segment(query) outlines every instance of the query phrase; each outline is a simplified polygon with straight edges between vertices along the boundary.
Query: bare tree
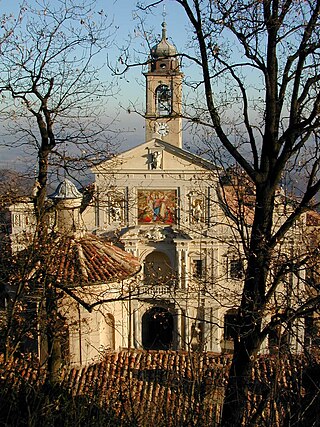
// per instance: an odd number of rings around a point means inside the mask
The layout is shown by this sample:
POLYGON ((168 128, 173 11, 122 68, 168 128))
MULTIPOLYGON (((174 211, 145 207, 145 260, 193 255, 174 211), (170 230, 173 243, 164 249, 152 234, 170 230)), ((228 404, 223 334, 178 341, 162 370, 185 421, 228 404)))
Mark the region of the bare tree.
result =
MULTIPOLYGON (((102 77, 104 62, 100 60, 112 42, 111 25, 103 11, 98 9, 95 0, 75 2, 69 0, 47 1, 40 0, 32 5, 24 4, 20 11, 19 16, 1 39, 1 54, 0 89, 2 96, 1 116, 17 146, 37 156, 37 176, 33 194, 33 198, 37 225, 31 253, 36 260, 52 241, 48 238, 46 216, 48 205, 46 201, 49 172, 64 167, 69 174, 72 167, 80 168, 110 155, 111 142, 106 133, 108 128, 105 112, 106 99, 113 94, 111 87, 102 77)), ((53 379, 56 372, 60 356, 55 330, 59 320, 57 316, 57 293, 54 285, 43 282, 43 287, 46 315, 45 325, 48 342, 48 365, 53 379)), ((18 308, 25 295, 29 290, 28 279, 22 277, 15 296, 20 302, 13 305, 18 308)))
MULTIPOLYGON (((225 158, 232 159, 253 184, 255 197, 253 219, 248 239, 242 234, 243 251, 246 257, 246 266, 242 296, 237 318, 238 330, 234 340, 234 354, 224 404, 222 420, 222 426, 242 426, 248 394, 248 382, 253 363, 263 341, 272 329, 306 315, 308 311, 319 307, 319 295, 313 296, 299 306, 286 311, 270 322, 265 322, 268 306, 286 272, 298 270, 309 258, 311 254, 285 262, 275 275, 270 274, 278 248, 291 232, 294 225, 303 213, 318 206, 314 200, 320 189, 319 170, 319 135, 320 81, 319 64, 320 41, 319 22, 320 0, 300 2, 294 0, 282 1, 229 1, 175 0, 184 10, 192 32, 192 49, 183 56, 198 65, 201 78, 196 85, 198 90, 203 90, 206 101, 205 107, 193 105, 193 120, 212 130, 211 141, 218 140, 219 150, 225 150, 225 158), (295 201, 289 214, 279 225, 275 224, 276 193, 288 172, 305 176, 305 181, 299 198, 295 201)), ((143 10, 158 6, 162 1, 139 4, 143 10)), ((312 254, 317 255, 313 247, 312 254)))
POLYGON ((34 7, 27 5, 23 8, 22 18, 16 22, 13 35, 3 39, 1 49, 1 57, 2 65, 0 79, 0 87, 3 98, 2 117, 6 120, 11 134, 16 134, 16 143, 26 147, 38 157, 37 185, 35 203, 37 218, 42 217, 46 193, 49 162, 54 163, 56 167, 73 165, 73 160, 91 161, 103 155, 108 156, 110 146, 105 131, 108 125, 99 119, 106 117, 104 109, 106 98, 112 95, 111 86, 102 79, 101 71, 104 65, 100 60, 112 41, 109 24, 103 11, 98 11, 95 1, 74 3, 67 0, 55 2, 40 1, 34 7))

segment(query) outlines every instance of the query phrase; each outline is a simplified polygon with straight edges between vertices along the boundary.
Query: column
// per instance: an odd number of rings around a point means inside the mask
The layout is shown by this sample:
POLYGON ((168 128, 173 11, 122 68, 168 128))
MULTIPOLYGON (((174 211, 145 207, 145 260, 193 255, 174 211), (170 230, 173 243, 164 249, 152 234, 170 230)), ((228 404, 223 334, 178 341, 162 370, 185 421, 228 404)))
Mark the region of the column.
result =
POLYGON ((181 349, 182 339, 182 312, 180 308, 177 308, 176 311, 176 316, 177 322, 176 320, 177 328, 177 350, 179 350, 181 349))
POLYGON ((141 346, 141 341, 139 331, 140 333, 138 314, 137 309, 134 303, 133 308, 133 344, 134 348, 139 348, 140 344, 141 346))
POLYGON ((184 288, 187 289, 188 289, 188 251, 186 248, 184 251, 184 288))
POLYGON ((182 287, 182 268, 181 257, 182 253, 181 249, 177 249, 178 272, 178 288, 181 289, 182 287))

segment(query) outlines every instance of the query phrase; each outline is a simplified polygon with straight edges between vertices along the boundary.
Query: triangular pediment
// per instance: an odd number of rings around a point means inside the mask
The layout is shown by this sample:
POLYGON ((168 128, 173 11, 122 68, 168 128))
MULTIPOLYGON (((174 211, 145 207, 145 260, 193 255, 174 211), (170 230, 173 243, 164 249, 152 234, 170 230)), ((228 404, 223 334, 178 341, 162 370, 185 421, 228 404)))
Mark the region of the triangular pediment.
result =
POLYGON ((215 165, 207 160, 200 157, 192 153, 158 139, 152 139, 146 142, 119 154, 95 167, 93 171, 95 173, 104 172, 113 170, 122 171, 138 171, 159 170, 172 171, 172 172, 189 170, 190 171, 206 171, 216 169, 215 165), (156 162, 154 159, 157 157, 156 162))

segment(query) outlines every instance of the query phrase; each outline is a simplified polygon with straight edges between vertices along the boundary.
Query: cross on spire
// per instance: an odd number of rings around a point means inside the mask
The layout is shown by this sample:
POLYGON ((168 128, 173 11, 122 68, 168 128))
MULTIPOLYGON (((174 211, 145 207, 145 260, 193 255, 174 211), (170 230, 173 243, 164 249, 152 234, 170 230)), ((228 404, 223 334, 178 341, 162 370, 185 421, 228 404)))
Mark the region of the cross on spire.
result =
POLYGON ((163 10, 162 14, 163 18, 162 27, 162 40, 167 40, 166 27, 166 21, 165 19, 167 14, 166 12, 165 3, 163 6, 163 10))
POLYGON ((167 13, 166 12, 166 8, 164 3, 163 8, 163 13, 162 11, 163 20, 165 21, 167 13))

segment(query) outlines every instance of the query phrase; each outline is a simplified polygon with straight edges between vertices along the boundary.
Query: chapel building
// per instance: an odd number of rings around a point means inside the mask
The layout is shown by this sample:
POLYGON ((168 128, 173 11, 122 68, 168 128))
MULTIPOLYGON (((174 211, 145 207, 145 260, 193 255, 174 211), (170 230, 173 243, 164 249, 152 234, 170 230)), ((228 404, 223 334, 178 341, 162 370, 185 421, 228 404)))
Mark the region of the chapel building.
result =
MULTIPOLYGON (((91 215, 87 212, 87 225, 90 231, 115 240, 127 251, 140 261, 142 268, 131 290, 130 299, 127 303, 127 316, 118 323, 115 333, 122 335, 122 346, 151 350, 183 350, 220 352, 232 352, 234 336, 236 332, 236 317, 244 276, 245 262, 239 235, 231 217, 238 214, 236 206, 232 212, 232 189, 226 185, 221 187, 221 171, 211 162, 183 149, 182 140, 182 74, 177 50, 167 39, 166 24, 162 23, 162 40, 151 49, 148 69, 145 73, 146 84, 145 142, 108 160, 94 168, 96 196, 94 210, 91 215)), ((249 228, 252 220, 254 202, 249 197, 242 213, 249 228)), ((291 344, 298 352, 301 348, 303 329, 299 323, 296 328, 296 338, 291 344)), ((262 347, 262 351, 268 351, 268 341, 262 347)), ((299 278, 291 276, 294 282, 298 282, 299 278)))

